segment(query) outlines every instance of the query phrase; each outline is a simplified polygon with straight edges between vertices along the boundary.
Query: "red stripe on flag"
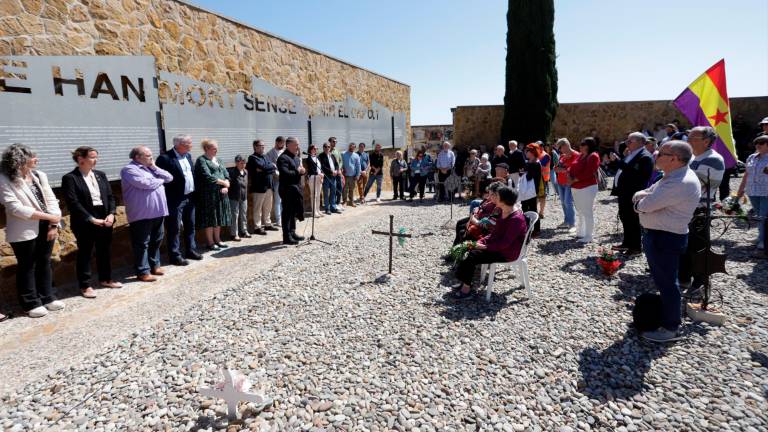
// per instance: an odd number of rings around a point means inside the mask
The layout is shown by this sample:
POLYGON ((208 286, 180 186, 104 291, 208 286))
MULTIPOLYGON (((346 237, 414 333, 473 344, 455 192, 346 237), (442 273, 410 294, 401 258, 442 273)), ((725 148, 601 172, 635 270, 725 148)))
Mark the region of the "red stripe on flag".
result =
POLYGON ((726 83, 725 66, 724 59, 723 58, 705 72, 710 78, 717 89, 721 97, 728 106, 729 104, 729 100, 727 94, 726 83))

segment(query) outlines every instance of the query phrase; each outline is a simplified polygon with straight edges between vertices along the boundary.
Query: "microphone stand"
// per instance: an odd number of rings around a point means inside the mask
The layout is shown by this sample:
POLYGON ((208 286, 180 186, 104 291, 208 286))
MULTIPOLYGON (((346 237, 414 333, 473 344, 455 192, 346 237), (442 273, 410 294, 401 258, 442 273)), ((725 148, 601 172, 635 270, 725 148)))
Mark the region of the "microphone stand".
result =
POLYGON ((297 245, 297 247, 304 245, 308 245, 314 241, 328 245, 332 245, 332 243, 318 239, 314 236, 315 224, 315 207, 317 191, 317 183, 318 175, 314 175, 313 180, 314 188, 311 188, 312 200, 312 207, 311 211, 312 215, 311 220, 311 233, 308 239, 304 242, 297 245))

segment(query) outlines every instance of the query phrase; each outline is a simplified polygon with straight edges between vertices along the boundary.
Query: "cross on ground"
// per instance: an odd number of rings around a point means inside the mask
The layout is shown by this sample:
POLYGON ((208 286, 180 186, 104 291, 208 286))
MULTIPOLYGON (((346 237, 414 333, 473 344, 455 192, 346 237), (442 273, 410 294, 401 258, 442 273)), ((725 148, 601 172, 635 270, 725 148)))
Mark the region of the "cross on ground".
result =
POLYGON ((222 372, 224 376, 224 382, 212 388, 200 388, 198 392, 202 395, 216 398, 225 399, 227 406, 228 417, 231 421, 237 418, 237 406, 240 400, 267 406, 270 403, 268 399, 256 394, 248 393, 246 388, 241 391, 236 386, 233 371, 228 369, 223 369, 222 372))
POLYGON ((409 234, 398 233, 394 232, 394 226, 393 222, 394 216, 389 214, 390 221, 389 228, 389 232, 382 231, 372 230, 372 234, 381 235, 385 235, 389 236, 389 269, 388 273, 392 275, 393 251, 393 241, 395 237, 402 238, 410 238, 413 236, 409 234))

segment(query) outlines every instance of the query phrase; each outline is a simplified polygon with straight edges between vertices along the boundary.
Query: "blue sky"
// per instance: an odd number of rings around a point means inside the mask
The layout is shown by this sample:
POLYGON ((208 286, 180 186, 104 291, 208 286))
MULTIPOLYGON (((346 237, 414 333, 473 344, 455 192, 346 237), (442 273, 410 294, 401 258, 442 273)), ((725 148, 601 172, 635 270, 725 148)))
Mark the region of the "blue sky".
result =
MULTIPOLYGON (((415 125, 452 123, 450 108, 460 105, 501 104, 504 96, 504 69, 507 1, 501 0, 391 0, 387 1, 301 0, 275 2, 259 0, 190 0, 190 2, 411 85, 411 123, 415 125)), ((726 59, 729 96, 768 96, 768 0, 643 0, 555 0, 555 29, 560 102, 580 102, 673 99, 696 77, 721 58, 726 59)))

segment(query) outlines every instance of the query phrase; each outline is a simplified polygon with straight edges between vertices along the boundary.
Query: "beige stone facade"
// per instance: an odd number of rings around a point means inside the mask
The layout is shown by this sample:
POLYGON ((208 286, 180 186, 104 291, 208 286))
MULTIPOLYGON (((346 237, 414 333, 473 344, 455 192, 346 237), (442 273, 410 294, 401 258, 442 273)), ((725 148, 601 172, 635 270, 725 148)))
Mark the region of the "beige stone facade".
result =
MULTIPOLYGON (((639 101, 629 102, 575 103, 560 104, 553 127, 552 137, 567 137, 573 142, 590 135, 594 129, 603 142, 612 143, 616 140, 624 140, 627 132, 636 130, 642 125, 650 129, 657 123, 667 123, 674 119, 679 119, 685 126, 686 120, 669 101, 639 101)), ((479 148, 491 149, 498 142, 503 115, 503 105, 491 106, 460 106, 453 109, 454 131, 454 145, 460 148, 469 146, 479 148)), ((741 114, 749 125, 755 125, 759 120, 768 115, 768 97, 730 98, 733 116, 741 114)))
MULTIPOLYGON (((158 70, 184 75, 194 79, 221 85, 233 91, 251 88, 251 77, 256 76, 302 97, 308 105, 341 100, 349 96, 370 107, 374 100, 394 112, 406 112, 406 127, 410 124, 410 86, 186 3, 175 0, 0 0, 0 55, 150 55, 155 57, 158 70)), ((16 302, 13 287, 15 261, 10 245, 4 241, 5 212, 0 212, 0 285, 10 288, 0 291, 0 302, 16 302)), ((54 249, 55 271, 57 284, 73 280, 75 241, 71 232, 64 230, 54 249)), ((121 206, 116 227, 115 248, 130 249, 124 212, 121 206)), ((129 265, 128 254, 113 257, 115 266, 129 265)), ((112 182, 115 195, 120 195, 119 182, 112 182)))

